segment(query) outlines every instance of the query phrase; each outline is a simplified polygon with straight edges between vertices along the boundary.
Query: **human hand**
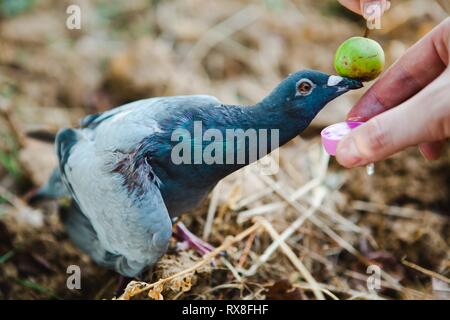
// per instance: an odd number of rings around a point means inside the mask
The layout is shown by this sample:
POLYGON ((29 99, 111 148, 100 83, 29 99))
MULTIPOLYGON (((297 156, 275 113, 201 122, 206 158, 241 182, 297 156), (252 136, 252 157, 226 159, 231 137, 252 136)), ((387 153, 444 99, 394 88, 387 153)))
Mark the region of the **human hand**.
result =
POLYGON ((345 167, 351 167, 363 165, 383 159, 410 146, 418 145, 423 155, 428 159, 437 159, 442 153, 446 139, 450 137, 450 71, 448 67, 450 38, 450 18, 447 18, 413 46, 394 64, 383 74, 352 109, 348 115, 348 119, 362 121, 368 121, 354 130, 340 141, 337 148, 337 161, 345 167))

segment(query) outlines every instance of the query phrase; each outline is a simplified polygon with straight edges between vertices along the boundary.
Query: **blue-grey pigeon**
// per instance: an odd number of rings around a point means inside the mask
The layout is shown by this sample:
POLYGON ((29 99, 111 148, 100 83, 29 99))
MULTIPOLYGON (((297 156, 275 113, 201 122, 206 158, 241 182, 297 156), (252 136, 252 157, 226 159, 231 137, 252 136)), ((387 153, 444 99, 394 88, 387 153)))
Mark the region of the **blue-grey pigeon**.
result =
POLYGON ((85 117, 78 129, 61 129, 56 138, 56 148, 59 164, 48 183, 37 192, 36 196, 55 198, 65 194, 73 198, 73 205, 61 217, 71 239, 98 264, 112 269, 125 276, 134 277, 153 265, 166 252, 172 232, 172 221, 182 213, 197 206, 220 179, 270 152, 273 147, 271 140, 277 139, 275 147, 281 146, 302 132, 325 105, 330 101, 351 89, 356 89, 362 86, 361 82, 312 70, 304 70, 289 75, 263 100, 252 106, 228 105, 211 96, 198 95, 151 98, 130 103, 105 112, 85 117), (267 139, 268 150, 261 152, 257 150, 256 159, 252 156, 249 143, 229 141, 226 130, 264 130, 267 134, 261 139, 267 139), (216 146, 214 158, 223 153, 223 158, 231 154, 243 152, 243 161, 198 161, 193 154, 204 151, 212 143, 216 146), (200 123, 204 133, 209 129, 215 129, 215 139, 204 140, 195 135, 195 123, 200 123), (192 154, 187 150, 173 154, 183 139, 187 141, 192 154), (221 139, 217 133, 224 133, 221 139))

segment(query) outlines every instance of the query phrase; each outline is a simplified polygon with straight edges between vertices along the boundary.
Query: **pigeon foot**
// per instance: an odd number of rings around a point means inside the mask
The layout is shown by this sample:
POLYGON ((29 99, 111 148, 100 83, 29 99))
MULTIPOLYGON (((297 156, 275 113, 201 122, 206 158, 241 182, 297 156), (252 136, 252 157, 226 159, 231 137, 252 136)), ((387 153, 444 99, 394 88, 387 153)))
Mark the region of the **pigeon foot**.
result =
POLYGON ((197 252, 202 256, 216 249, 211 245, 198 237, 188 230, 188 229, 182 222, 178 222, 175 227, 174 235, 178 240, 182 241, 179 248, 186 249, 187 246, 193 249, 197 252))

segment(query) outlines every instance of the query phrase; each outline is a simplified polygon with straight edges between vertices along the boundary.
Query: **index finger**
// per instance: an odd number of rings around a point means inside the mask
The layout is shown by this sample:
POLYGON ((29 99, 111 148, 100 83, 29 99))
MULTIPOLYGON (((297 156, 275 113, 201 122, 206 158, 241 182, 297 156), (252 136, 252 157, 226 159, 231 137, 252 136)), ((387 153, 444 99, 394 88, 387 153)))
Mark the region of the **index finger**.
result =
POLYGON ((411 97, 426 86, 444 71, 448 63, 448 47, 450 35, 450 18, 447 18, 413 46, 396 62, 387 70, 363 96, 348 114, 347 118, 354 120, 365 121, 380 113, 385 111, 403 102, 411 97))

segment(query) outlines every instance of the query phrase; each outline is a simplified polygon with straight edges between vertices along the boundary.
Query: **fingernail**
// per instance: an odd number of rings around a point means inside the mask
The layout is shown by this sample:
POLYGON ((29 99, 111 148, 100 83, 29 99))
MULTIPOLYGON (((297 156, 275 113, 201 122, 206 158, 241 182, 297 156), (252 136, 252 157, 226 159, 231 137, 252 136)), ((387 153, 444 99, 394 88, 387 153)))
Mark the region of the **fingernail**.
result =
POLYGON ((348 121, 350 121, 359 122, 364 120, 363 117, 359 116, 350 116, 352 117, 348 117, 347 120, 348 121))
POLYGON ((340 163, 348 167, 353 167, 362 164, 362 160, 361 155, 358 150, 355 143, 353 138, 349 137, 350 138, 345 138, 338 144, 337 151, 337 158, 340 163))

